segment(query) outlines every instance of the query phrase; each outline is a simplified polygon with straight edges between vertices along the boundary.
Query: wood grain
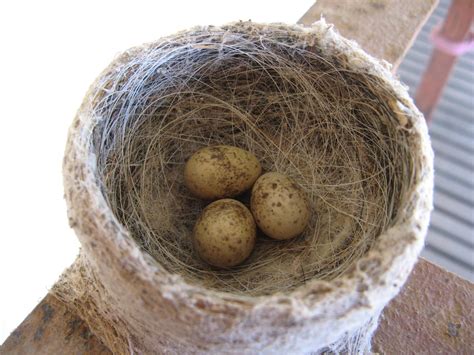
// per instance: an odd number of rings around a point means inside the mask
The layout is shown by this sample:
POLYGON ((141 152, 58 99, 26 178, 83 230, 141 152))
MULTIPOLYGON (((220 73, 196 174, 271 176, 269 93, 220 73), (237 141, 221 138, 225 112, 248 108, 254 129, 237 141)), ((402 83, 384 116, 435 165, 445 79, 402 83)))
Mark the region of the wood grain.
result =
POLYGON ((386 60, 393 65, 393 72, 397 68, 419 31, 438 3, 439 0, 318 0, 302 17, 298 22, 309 26, 323 16, 328 23, 332 23, 341 34, 347 38, 356 40, 365 51, 377 58, 386 60))
POLYGON ((0 347, 0 354, 17 355, 37 355, 46 354, 51 355, 60 354, 77 355, 81 354, 102 355, 111 354, 111 352, 101 343, 99 339, 92 334, 88 326, 79 318, 75 314, 71 312, 58 300, 49 293, 6 340, 4 344, 0 347))

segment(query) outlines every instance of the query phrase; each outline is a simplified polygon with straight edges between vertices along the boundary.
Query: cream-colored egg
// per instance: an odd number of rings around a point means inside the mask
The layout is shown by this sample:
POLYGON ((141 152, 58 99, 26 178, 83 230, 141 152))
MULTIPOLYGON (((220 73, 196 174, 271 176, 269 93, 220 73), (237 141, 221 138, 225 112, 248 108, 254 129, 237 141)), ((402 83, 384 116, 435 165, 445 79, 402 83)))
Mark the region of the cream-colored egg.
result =
POLYGON ((261 166, 257 158, 251 153, 245 150, 235 147, 222 145, 203 148, 194 153, 186 163, 184 173, 185 183, 189 190, 197 197, 210 200, 236 196, 251 188, 254 183, 261 173, 261 166))
POLYGON ((242 263, 251 253, 255 245, 256 233, 256 227, 255 222, 251 213, 247 207, 238 201, 230 199, 222 199, 209 204, 203 211, 195 225, 193 232, 193 244, 200 257, 209 264, 219 267, 231 267, 242 263))
POLYGON ((251 210, 257 224, 262 231, 268 236, 275 239, 282 240, 294 238, 302 233, 308 225, 310 218, 310 210, 308 201, 302 189, 293 181, 285 175, 275 172, 269 172, 258 178, 253 187, 251 198, 251 210))

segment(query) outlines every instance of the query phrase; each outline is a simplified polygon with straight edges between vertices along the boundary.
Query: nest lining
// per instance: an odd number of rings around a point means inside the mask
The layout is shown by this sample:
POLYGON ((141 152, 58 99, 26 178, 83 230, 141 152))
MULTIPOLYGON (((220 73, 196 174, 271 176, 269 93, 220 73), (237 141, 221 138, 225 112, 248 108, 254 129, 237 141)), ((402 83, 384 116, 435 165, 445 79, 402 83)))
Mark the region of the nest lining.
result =
MULTIPOLYGON (((94 132, 98 171, 104 194, 113 212, 140 246, 171 273, 179 274, 188 282, 221 291, 257 296, 290 291, 311 279, 331 280, 344 273, 365 253, 380 234, 394 223, 414 180, 414 158, 410 148, 410 133, 400 127, 400 120, 395 109, 396 94, 376 76, 351 69, 344 54, 328 55, 314 41, 308 41, 304 32, 276 26, 269 27, 240 23, 219 28, 200 28, 166 38, 133 54, 100 79, 100 89, 94 100, 94 115, 100 118, 94 132), (191 236, 193 225, 206 203, 192 196, 184 186, 183 175, 184 163, 198 148, 216 144, 234 145, 249 150, 259 158, 265 171, 277 171, 288 175, 298 182, 306 192, 312 207, 312 217, 309 228, 298 238, 285 242, 272 240, 260 234, 254 252, 241 266, 228 270, 212 268, 199 259, 192 247, 191 236)), ((248 195, 239 198, 246 203, 248 195)))

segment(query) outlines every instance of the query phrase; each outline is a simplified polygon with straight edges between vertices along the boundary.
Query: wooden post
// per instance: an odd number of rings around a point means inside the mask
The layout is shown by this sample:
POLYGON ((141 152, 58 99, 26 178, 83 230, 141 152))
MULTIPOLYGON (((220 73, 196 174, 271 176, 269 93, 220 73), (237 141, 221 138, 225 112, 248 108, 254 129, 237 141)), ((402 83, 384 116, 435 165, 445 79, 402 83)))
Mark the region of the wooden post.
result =
MULTIPOLYGON (((457 60, 457 56, 435 48, 431 57, 430 62, 423 76, 417 91, 415 99, 416 104, 429 122, 432 118, 432 114, 440 97, 444 87, 457 60)), ((474 0, 453 0, 446 19, 439 32, 439 36, 451 42, 457 43, 463 41, 469 33, 474 16, 474 0)))

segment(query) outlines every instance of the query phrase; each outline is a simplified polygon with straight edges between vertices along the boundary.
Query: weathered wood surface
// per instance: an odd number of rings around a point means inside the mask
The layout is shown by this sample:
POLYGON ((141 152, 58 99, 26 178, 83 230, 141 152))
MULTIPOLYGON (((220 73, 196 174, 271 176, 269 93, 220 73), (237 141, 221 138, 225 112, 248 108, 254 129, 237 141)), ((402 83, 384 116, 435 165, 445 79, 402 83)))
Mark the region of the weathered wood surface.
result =
POLYGON ((438 0, 318 0, 302 17, 298 23, 309 25, 318 20, 323 16, 328 23, 333 23, 340 33, 347 38, 356 40, 364 50, 377 58, 383 59, 393 64, 393 70, 395 71, 420 29, 436 6, 438 0))
POLYGON ((52 295, 48 294, 36 307, 8 338, 0 348, 0 354, 17 355, 55 355, 59 354, 78 355, 82 354, 97 355, 107 355, 111 353, 90 331, 87 325, 52 295))
POLYGON ((399 296, 394 299, 385 310, 380 324, 373 342, 373 351, 383 354, 474 354, 474 285, 468 281, 448 272, 422 258, 416 266, 409 279, 399 296))
MULTIPOLYGON (((474 303, 474 284, 456 276, 421 258, 398 297, 393 300, 384 311, 380 325, 373 341, 373 350, 385 354, 414 354, 431 353, 454 354, 474 354, 474 303)), ((33 354, 41 355, 60 354, 76 354, 103 355, 111 353, 90 331, 85 323, 72 313, 52 295, 48 294, 43 300, 11 335, 0 348, 0 354, 8 355, 33 354)))

